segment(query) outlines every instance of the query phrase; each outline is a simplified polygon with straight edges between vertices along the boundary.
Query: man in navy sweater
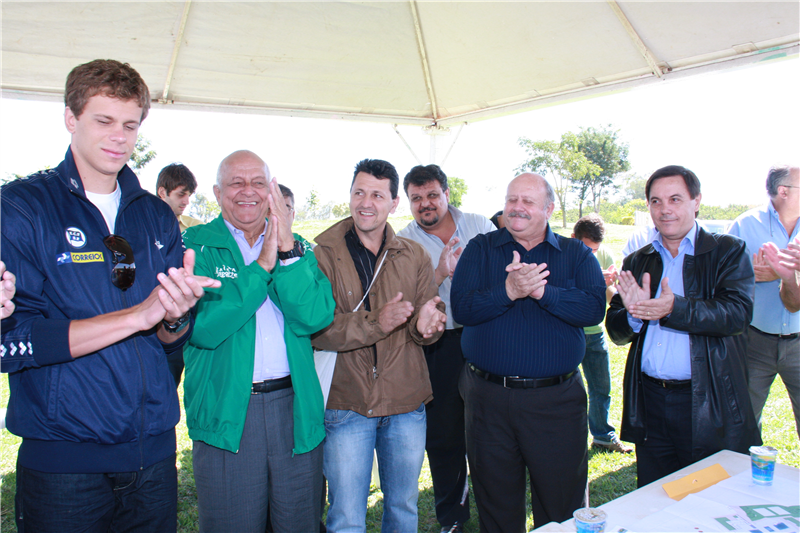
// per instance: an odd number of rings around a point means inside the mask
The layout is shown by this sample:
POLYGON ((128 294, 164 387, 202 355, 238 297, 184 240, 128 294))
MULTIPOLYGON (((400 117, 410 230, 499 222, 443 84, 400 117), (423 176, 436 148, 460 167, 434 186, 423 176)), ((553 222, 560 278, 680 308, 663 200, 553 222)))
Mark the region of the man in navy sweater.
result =
POLYGON ((458 385, 465 401, 468 458, 482 531, 525 532, 525 498, 526 469, 530 472, 533 515, 536 528, 550 521, 564 521, 583 505, 587 479, 587 398, 577 370, 585 351, 584 327, 601 323, 605 308, 605 282, 598 263, 584 243, 553 234, 547 222, 554 209, 554 189, 539 174, 521 174, 508 187, 504 212, 505 229, 475 237, 466 247, 455 271, 451 291, 454 320, 464 325, 462 348, 467 362, 458 385))
POLYGON ((15 313, 2 321, 2 371, 9 373, 10 395, 7 418, 8 430, 23 438, 17 460, 15 516, 19 531, 175 531, 177 526, 177 483, 174 428, 179 418, 179 403, 165 354, 181 347, 192 328, 190 310, 208 286, 219 286, 219 282, 193 276, 194 252, 184 253, 176 218, 167 205, 142 189, 135 175, 126 165, 134 149, 140 124, 147 115, 151 96, 143 80, 131 66, 111 60, 97 60, 75 67, 67 78, 65 124, 72 138, 63 163, 2 187, 2 226, 3 260, 17 276, 15 313))

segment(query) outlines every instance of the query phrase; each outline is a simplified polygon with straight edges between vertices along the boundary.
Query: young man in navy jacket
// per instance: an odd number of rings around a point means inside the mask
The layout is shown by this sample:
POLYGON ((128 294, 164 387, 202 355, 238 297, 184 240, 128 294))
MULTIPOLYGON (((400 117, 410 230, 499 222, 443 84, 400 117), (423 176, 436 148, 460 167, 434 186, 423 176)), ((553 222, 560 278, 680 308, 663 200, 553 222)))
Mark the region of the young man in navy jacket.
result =
POLYGON ((3 261, 17 277, 16 310, 2 327, 2 371, 8 373, 11 391, 7 417, 8 429, 22 438, 17 464, 16 521, 20 531, 128 530, 176 531, 175 426, 179 418, 179 403, 165 354, 182 346, 192 328, 190 310, 212 281, 193 275, 193 254, 184 252, 175 216, 165 203, 143 190, 127 163, 133 151, 140 124, 148 114, 150 94, 143 80, 131 66, 111 60, 96 60, 77 67, 68 75, 65 96, 65 124, 72 137, 65 159, 58 167, 12 182, 2 188, 2 227, 3 261))

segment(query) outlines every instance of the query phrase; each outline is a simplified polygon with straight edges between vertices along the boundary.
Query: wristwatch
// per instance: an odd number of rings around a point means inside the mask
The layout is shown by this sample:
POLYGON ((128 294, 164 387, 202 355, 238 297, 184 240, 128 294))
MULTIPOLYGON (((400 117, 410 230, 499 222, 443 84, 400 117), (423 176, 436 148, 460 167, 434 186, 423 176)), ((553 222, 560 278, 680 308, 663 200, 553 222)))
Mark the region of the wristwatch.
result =
POLYGON ((191 315, 191 311, 187 311, 184 315, 180 317, 177 321, 171 324, 166 321, 167 320, 162 320, 165 331, 175 334, 183 330, 189 323, 191 315))
POLYGON ((299 241, 295 239, 294 244, 292 249, 286 252, 278 251, 278 258, 285 261, 286 260, 297 257, 302 257, 304 254, 304 249, 303 244, 299 241))

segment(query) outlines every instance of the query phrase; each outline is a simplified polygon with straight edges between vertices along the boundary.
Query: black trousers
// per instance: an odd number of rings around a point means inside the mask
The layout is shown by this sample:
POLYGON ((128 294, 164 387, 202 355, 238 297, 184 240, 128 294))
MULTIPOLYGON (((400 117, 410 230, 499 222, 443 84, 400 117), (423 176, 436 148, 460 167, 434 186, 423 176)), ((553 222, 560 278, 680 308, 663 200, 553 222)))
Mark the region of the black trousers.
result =
POLYGON ((458 389, 458 383, 464 364, 464 360, 461 348, 461 328, 451 330, 446 330, 441 338, 432 345, 424 347, 433 393, 434 399, 426 405, 427 423, 426 448, 433 484, 437 520, 444 527, 451 527, 454 523, 464 524, 470 517, 468 474, 466 455, 464 404, 458 389))
POLYGON ((526 468, 530 475, 534 528, 552 521, 562 522, 572 517, 573 512, 584 505, 587 483, 588 464, 587 443, 587 400, 579 373, 559 385, 534 389, 511 389, 483 380, 465 366, 459 385, 465 401, 467 446, 472 482, 478 510, 481 532, 526 532, 526 509, 525 502, 526 468))
POLYGON ((692 389, 666 389, 646 379, 643 379, 644 403, 646 422, 646 437, 644 441, 636 443, 637 469, 638 487, 642 487, 680 469, 692 464, 692 389))

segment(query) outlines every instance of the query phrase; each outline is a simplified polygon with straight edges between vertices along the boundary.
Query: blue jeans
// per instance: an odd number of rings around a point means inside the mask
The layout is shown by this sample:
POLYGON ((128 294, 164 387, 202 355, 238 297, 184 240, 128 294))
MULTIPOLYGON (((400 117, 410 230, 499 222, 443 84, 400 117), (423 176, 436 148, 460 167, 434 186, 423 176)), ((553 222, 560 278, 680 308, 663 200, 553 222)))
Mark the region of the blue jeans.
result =
POLYGON ((611 442, 615 435, 615 428, 608 423, 609 410, 611 401, 610 392, 610 368, 609 355, 604 333, 585 334, 586 344, 585 354, 582 364, 582 372, 587 384, 589 400, 588 419, 589 429, 595 441, 611 442))
POLYGON ((382 523, 381 529, 382 533, 397 532, 401 533, 417 531, 417 516, 418 482, 424 457, 426 437, 426 416, 425 407, 422 403, 419 408, 409 413, 382 417, 369 418, 348 410, 326 410, 325 416, 326 436, 324 447, 324 474, 328 481, 328 497, 330 505, 326 522, 327 530, 332 533, 366 532, 366 514, 373 460, 373 450, 377 451, 381 488, 384 495, 382 523))
POLYGON ((44 532, 150 532, 154 533, 175 532, 177 528, 177 474, 174 455, 140 471, 119 473, 59 474, 36 471, 17 465, 16 478, 17 490, 15 499, 16 513, 16 523, 19 533, 44 532))

